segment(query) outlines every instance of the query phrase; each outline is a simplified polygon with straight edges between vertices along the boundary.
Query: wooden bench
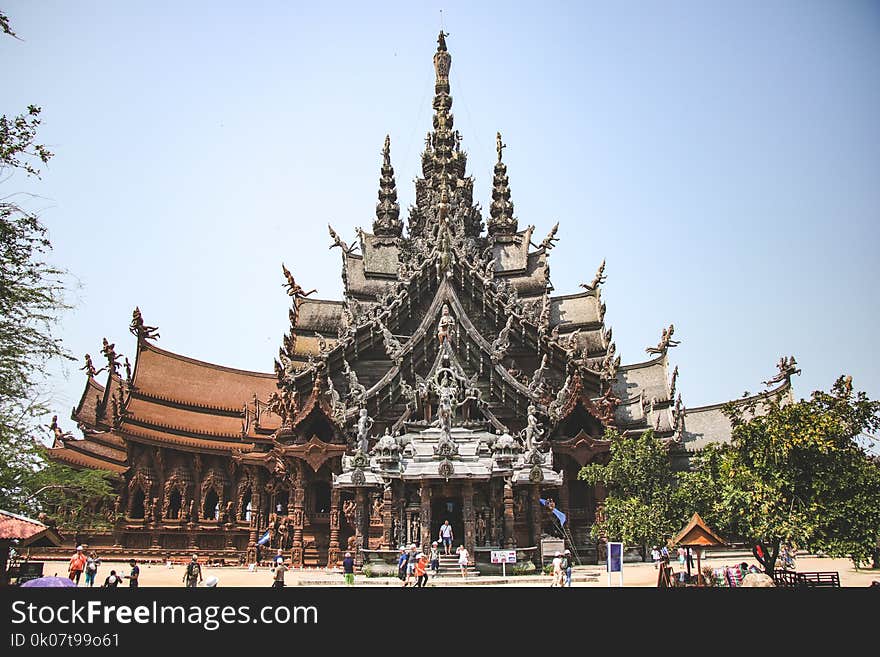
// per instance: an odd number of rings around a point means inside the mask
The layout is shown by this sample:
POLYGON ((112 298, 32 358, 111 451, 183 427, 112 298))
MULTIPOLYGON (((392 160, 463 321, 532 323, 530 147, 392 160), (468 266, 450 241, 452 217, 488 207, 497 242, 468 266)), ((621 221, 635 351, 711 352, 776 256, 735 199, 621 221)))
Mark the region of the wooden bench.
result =
POLYGON ((823 587, 841 588, 839 573, 835 572, 797 572, 798 586, 806 588, 823 587))
POLYGON ((839 572, 798 572, 783 570, 776 570, 773 576, 774 582, 778 588, 818 588, 825 587, 840 588, 839 572))

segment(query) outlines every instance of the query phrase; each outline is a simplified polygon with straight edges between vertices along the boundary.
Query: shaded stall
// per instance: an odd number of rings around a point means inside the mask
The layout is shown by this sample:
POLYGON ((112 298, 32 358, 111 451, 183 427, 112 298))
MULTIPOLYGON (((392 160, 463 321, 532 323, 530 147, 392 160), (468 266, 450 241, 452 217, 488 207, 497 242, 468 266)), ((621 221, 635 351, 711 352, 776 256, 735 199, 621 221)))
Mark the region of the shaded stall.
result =
POLYGON ((689 580, 691 576, 690 562, 691 564, 690 552, 691 548, 701 548, 697 553, 697 586, 702 585, 701 563, 701 549, 710 548, 726 546, 726 542, 707 526, 698 513, 695 513, 689 522, 673 540, 673 544, 683 546, 687 551, 687 571, 689 580))

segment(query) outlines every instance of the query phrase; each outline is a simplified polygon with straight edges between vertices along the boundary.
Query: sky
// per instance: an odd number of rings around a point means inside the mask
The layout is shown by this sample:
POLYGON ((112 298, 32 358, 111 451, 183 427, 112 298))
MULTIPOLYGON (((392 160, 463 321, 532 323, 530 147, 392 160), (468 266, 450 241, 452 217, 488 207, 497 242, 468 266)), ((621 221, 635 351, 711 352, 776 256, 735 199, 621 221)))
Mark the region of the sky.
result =
POLYGON ((349 3, 253 2, 83 2, 4 0, 2 8, 21 40, 0 38, 0 113, 12 115, 35 103, 43 108, 39 139, 56 154, 37 181, 15 176, 2 182, 3 195, 18 191, 50 230, 53 263, 71 271, 73 310, 64 315, 59 333, 78 362, 49 367, 52 401, 65 427, 84 386, 83 353, 99 362, 102 336, 133 361, 135 340, 127 328, 136 304, 149 325, 159 326, 161 348, 228 367, 270 372, 289 319, 281 263, 320 298, 339 299, 342 293, 340 250, 329 251, 328 222, 350 243, 358 226, 372 230, 384 136, 388 134, 404 220, 430 121, 437 33, 442 25, 449 34, 453 111, 484 218, 488 219, 496 131, 501 133, 519 228, 534 224, 537 243, 558 220, 560 242, 549 257, 555 295, 576 293, 606 258, 605 315, 624 364, 644 361, 670 322, 681 345, 669 351, 685 406, 691 408, 758 392, 782 355, 795 355, 803 373, 793 381, 797 398, 851 373, 855 387, 880 400, 877 352, 880 201, 880 3, 851 1, 695 2, 398 2, 349 3))

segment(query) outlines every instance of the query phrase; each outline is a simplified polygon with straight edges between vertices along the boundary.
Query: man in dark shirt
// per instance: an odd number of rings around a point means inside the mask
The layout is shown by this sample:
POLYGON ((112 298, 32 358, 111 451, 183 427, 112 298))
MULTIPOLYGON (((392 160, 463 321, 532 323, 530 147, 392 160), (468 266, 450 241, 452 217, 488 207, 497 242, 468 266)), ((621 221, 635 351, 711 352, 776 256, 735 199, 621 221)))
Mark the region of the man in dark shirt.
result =
POLYGON ((184 577, 184 581, 187 587, 197 587, 198 582, 202 581, 202 576, 201 567, 198 561, 197 555, 193 554, 191 561, 187 566, 184 577))
POLYGON ((135 559, 131 559, 129 563, 130 563, 131 569, 130 575, 124 576, 129 580, 129 584, 130 588, 135 588, 139 587, 139 567, 135 559))
POLYGON ((103 587, 106 588, 117 588, 120 582, 120 579, 117 575, 115 570, 111 570, 110 574, 105 580, 103 587))
POLYGON ((344 578, 346 585, 353 585, 354 581, 354 560, 350 552, 346 552, 342 564, 343 568, 344 578))

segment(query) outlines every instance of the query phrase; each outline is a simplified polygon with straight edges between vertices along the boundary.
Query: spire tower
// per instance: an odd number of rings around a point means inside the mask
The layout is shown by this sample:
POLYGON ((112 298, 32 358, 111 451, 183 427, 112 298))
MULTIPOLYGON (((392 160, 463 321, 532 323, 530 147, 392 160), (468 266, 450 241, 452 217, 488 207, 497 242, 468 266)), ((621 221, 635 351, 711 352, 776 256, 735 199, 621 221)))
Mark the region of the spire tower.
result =
POLYGON ((401 237, 403 223, 399 218, 400 209, 397 199, 396 183, 390 157, 390 137, 386 135, 383 151, 383 164, 381 169, 380 184, 378 195, 379 200, 376 207, 376 219, 373 224, 373 231, 375 235, 390 237, 401 237))
POLYGON ((514 207, 510 197, 509 179, 507 175, 507 168, 502 159, 502 153, 506 145, 502 143, 501 134, 499 131, 496 137, 498 160, 494 168, 494 175, 492 196, 493 200, 490 206, 490 218, 488 228, 489 235, 514 235, 517 230, 517 221, 513 215, 514 207))

